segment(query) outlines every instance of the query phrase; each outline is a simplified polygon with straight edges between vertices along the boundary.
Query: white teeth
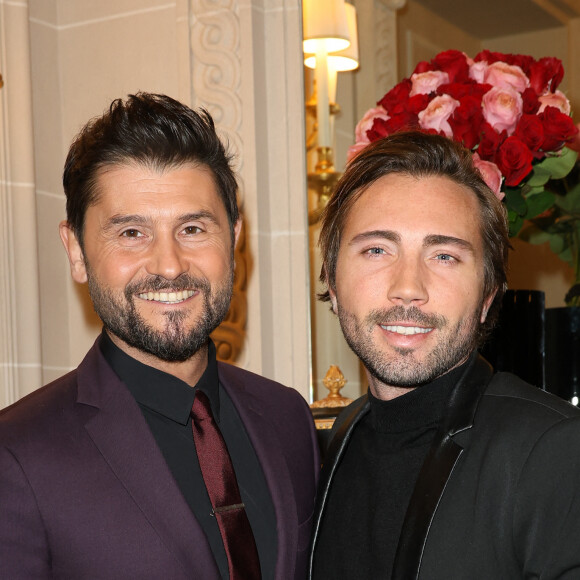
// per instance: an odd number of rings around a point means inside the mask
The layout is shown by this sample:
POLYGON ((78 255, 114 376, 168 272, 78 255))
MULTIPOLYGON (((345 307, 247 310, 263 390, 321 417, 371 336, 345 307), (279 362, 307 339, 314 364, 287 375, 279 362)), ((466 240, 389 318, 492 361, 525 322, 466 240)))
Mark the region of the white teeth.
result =
POLYGON ((381 325, 381 328, 385 329, 385 330, 399 334, 405 335, 424 334, 429 332, 433 329, 430 328, 416 327, 398 326, 386 325, 381 325))
POLYGON ((163 302, 163 303, 172 304, 181 302, 191 297, 196 292, 193 290, 184 290, 186 291, 172 292, 148 292, 139 294, 138 297, 145 300, 163 302))

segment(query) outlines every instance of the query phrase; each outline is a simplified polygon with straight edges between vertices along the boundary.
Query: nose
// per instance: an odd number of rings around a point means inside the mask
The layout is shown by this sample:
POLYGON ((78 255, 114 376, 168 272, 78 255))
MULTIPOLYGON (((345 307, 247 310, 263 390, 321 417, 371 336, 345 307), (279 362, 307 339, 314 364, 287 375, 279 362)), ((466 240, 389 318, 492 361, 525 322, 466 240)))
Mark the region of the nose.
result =
POLYGON ((152 275, 157 275, 169 280, 174 280, 187 270, 187 262, 185 258, 184 248, 180 244, 171 234, 165 235, 157 235, 149 248, 149 255, 146 268, 148 273, 152 275))
POLYGON ((421 260, 413 257, 400 257, 396 264, 392 264, 391 276, 388 282, 388 297, 390 301, 397 305, 403 305, 407 306, 411 305, 418 306, 424 304, 428 301, 427 278, 429 274, 421 260))

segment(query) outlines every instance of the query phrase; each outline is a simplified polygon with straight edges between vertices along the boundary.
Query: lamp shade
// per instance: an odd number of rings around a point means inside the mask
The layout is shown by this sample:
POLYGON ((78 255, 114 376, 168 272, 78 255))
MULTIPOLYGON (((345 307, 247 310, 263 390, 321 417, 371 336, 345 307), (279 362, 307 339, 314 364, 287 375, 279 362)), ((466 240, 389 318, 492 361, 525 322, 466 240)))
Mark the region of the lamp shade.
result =
POLYGON ((303 0, 303 26, 304 30, 303 49, 305 53, 319 53, 321 49, 328 53, 343 50, 349 46, 350 40, 345 0, 303 0))
MULTIPOLYGON (((356 8, 351 4, 345 3, 350 42, 350 45, 345 49, 328 55, 328 66, 334 70, 339 72, 355 70, 359 65, 358 42, 357 23, 356 8)), ((309 68, 314 69, 316 65, 316 59, 315 55, 310 55, 305 58, 304 64, 309 68)))

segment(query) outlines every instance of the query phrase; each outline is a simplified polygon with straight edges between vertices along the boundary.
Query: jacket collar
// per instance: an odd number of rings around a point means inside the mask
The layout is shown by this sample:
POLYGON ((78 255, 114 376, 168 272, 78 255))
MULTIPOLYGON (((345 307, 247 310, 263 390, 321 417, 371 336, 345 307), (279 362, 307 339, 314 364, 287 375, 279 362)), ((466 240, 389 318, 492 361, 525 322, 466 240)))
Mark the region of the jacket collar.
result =
POLYGON ((275 580, 283 580, 294 577, 295 560, 293 556, 298 548, 298 520, 295 494, 293 489, 292 478, 285 454, 280 452, 282 445, 262 401, 246 388, 245 382, 235 367, 224 363, 218 363, 218 371, 220 383, 227 391, 238 412, 261 465, 271 497, 276 517, 277 527, 277 552, 275 580))
POLYGON ((199 569, 199 562, 205 562, 204 578, 219 579, 219 572, 204 533, 188 506, 175 481, 134 398, 107 363, 99 348, 99 338, 78 368, 78 379, 77 406, 80 417, 88 434, 110 468, 143 514, 145 519, 157 532, 162 542, 181 564, 185 574, 192 569, 199 569))
MULTIPOLYGON (((464 449, 453 437, 470 429, 473 425, 475 415, 480 399, 493 375, 491 365, 475 352, 462 376, 453 389, 447 403, 444 422, 435 437, 418 477, 405 518, 401 532, 393 569, 392 580, 412 580, 418 578, 419 570, 428 532, 441 496, 458 458, 464 449)), ((366 395, 355 402, 341 421, 330 444, 321 477, 314 524, 309 577, 311 577, 314 553, 324 510, 332 480, 354 429, 363 416, 369 412, 370 407, 366 395)))

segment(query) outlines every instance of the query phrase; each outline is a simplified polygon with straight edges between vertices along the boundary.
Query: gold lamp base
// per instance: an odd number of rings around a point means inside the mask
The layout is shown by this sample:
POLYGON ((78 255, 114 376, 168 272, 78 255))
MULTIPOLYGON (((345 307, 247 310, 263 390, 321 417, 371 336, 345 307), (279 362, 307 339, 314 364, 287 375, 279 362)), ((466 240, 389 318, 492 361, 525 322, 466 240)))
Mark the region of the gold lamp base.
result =
POLYGON ((333 163, 332 148, 328 147, 317 147, 318 160, 316 164, 314 173, 308 174, 308 186, 316 192, 317 200, 315 208, 309 212, 308 217, 309 226, 318 223, 332 193, 342 173, 335 171, 333 163))

